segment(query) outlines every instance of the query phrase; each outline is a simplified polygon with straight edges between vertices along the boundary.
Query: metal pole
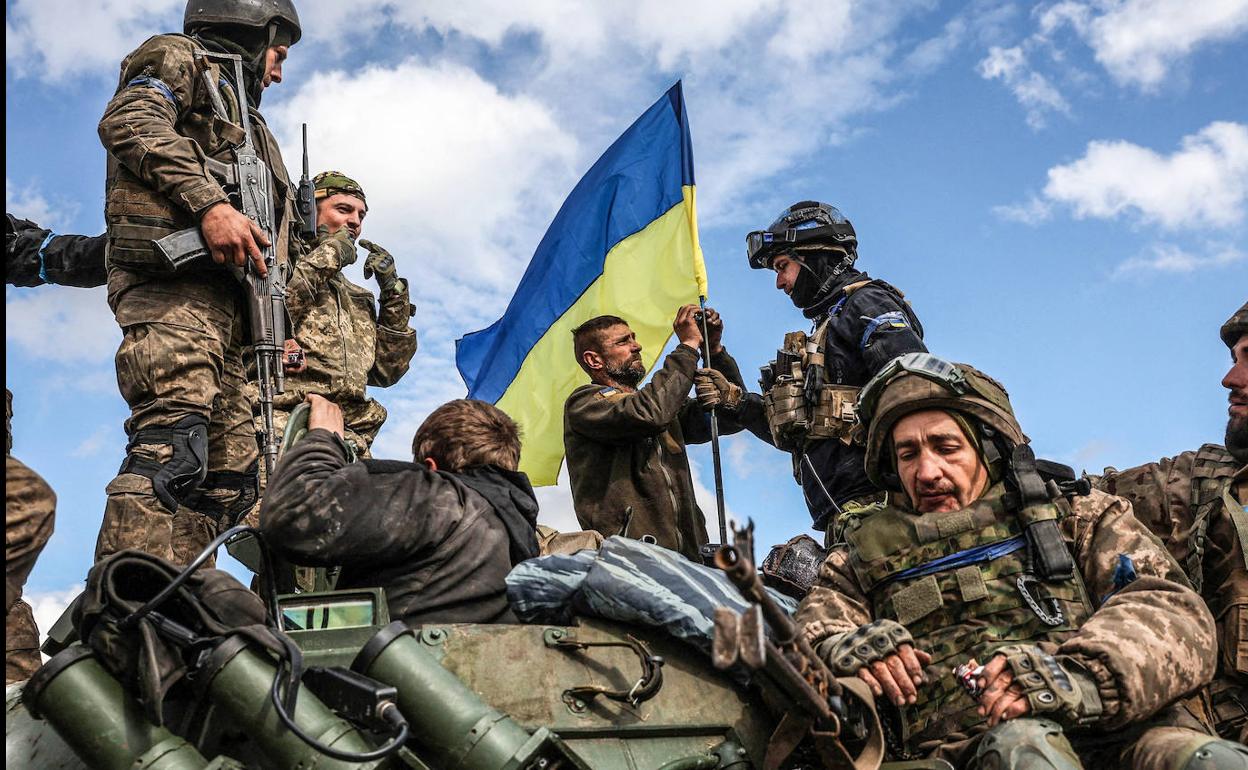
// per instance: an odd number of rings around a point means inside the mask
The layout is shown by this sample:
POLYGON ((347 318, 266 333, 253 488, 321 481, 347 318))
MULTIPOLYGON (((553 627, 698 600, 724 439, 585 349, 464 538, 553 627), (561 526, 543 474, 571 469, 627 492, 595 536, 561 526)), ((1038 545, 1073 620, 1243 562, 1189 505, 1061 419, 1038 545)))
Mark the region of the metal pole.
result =
MULTIPOLYGON (((719 541, 721 545, 728 543, 727 527, 723 486, 717 410, 713 408, 710 412, 711 438, 715 488, 719 530, 719 541)), ((703 354, 704 364, 708 369, 711 365, 710 356, 709 332, 706 317, 706 296, 699 296, 702 312, 703 354)))

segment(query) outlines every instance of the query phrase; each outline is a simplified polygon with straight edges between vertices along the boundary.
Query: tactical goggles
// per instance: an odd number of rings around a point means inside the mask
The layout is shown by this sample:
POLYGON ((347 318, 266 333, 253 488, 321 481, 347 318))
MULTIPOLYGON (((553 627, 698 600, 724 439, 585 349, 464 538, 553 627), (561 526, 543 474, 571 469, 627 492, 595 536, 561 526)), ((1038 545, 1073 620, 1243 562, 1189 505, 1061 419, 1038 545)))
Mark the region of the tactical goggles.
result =
POLYGON ((910 374, 922 377, 938 384, 961 396, 974 391, 974 387, 966 378, 962 370, 955 365, 929 353, 914 352, 901 355, 888 362, 860 391, 856 410, 860 420, 866 424, 873 416, 880 397, 890 382, 902 374, 910 374))
POLYGON ((839 230, 832 226, 820 225, 812 220, 807 227, 790 228, 782 232, 764 231, 755 231, 747 234, 747 253, 750 264, 754 269, 766 269, 770 267, 770 257, 788 247, 810 242, 832 239, 843 240, 839 230))

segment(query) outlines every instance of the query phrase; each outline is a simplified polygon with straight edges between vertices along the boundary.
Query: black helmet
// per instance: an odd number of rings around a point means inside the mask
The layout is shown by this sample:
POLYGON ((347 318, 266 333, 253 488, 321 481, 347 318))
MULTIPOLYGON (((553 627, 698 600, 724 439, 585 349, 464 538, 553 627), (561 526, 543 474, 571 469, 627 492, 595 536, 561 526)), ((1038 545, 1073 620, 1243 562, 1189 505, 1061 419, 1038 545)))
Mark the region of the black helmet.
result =
POLYGON ((301 28, 297 12, 291 0, 188 0, 184 15, 184 33, 191 34, 205 26, 224 24, 263 29, 276 21, 283 25, 290 36, 289 45, 295 44, 301 38, 301 28))
POLYGON ((776 255, 803 244, 824 243, 843 247, 852 254, 856 250, 857 240, 853 226, 843 214, 833 206, 816 201, 803 201, 788 207, 765 231, 755 231, 747 234, 747 255, 751 267, 755 269, 767 269, 776 255))

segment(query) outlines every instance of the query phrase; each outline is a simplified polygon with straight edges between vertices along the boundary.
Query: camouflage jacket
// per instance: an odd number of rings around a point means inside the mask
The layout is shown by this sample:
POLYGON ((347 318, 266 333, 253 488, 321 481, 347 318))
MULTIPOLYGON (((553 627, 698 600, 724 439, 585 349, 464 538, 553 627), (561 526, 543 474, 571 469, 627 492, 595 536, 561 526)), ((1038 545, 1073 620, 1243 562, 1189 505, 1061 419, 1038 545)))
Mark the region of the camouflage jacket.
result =
POLYGON ((28 287, 50 284, 88 288, 104 285, 107 281, 106 258, 106 233, 93 237, 78 235, 59 235, 28 220, 18 219, 7 213, 6 240, 6 284, 28 287))
MULTIPOLYGON (((575 509, 582 528, 608 536, 621 535, 638 539, 650 534, 658 544, 698 561, 699 547, 707 541, 705 516, 696 504, 685 445, 710 441, 710 418, 689 395, 700 356, 686 345, 678 345, 648 383, 633 394, 594 384, 578 387, 566 400, 564 415, 564 444, 575 509)), ((712 357, 712 366, 742 388, 741 372, 726 350, 712 357)), ((721 412, 720 430, 723 435, 738 432, 742 427, 721 412)))
POLYGON ((283 556, 298 565, 342 566, 337 588, 384 587, 392 618, 413 622, 515 622, 505 595, 504 579, 514 562, 538 555, 535 526, 538 504, 523 474, 469 470, 488 475, 493 486, 485 487, 467 473, 433 472, 422 464, 375 460, 347 461, 343 443, 333 434, 321 429, 311 431, 283 455, 265 494, 260 513, 260 528, 283 556))
POLYGON ((406 374, 417 347, 417 332, 407 325, 412 314, 407 283, 400 279, 398 289, 382 299, 380 313, 372 292, 349 281, 341 271, 338 256, 329 244, 322 243, 296 259, 287 287, 287 300, 294 336, 305 352, 307 370, 287 376, 284 393, 275 397, 275 408, 288 411, 303 401, 308 393, 315 393, 335 401, 343 410, 347 427, 371 442, 387 417, 386 409, 366 395, 366 386, 387 387, 396 383, 406 374))
POLYGON ((1092 478, 1096 487, 1129 500, 1135 516, 1165 543, 1174 557, 1185 568, 1202 593, 1219 624, 1220 647, 1219 676, 1231 676, 1248 683, 1248 566, 1245 561, 1244 541, 1248 538, 1248 531, 1240 530, 1219 493, 1228 492, 1242 511, 1248 500, 1248 466, 1236 461, 1222 446, 1209 444, 1200 449, 1123 471, 1107 468, 1102 476, 1092 478), (1204 536, 1199 535, 1203 522, 1204 536))
MULTIPOLYGON (((848 532, 849 542, 833 547, 814 586, 799 608, 796 618, 813 644, 881 617, 899 620, 915 634, 915 645, 934 656, 916 703, 901 710, 910 748, 928 754, 946 742, 966 739, 986 730, 985 718, 975 713, 976 705, 953 679, 952 668, 972 658, 987 663, 997 646, 1024 641, 1078 661, 1096 683, 1104 710, 1092 727, 1110 731, 1142 720, 1209 681, 1213 673, 1214 637, 1212 618, 1169 554, 1133 516, 1126 501, 1096 491, 1071 503, 1060 525, 1081 580, 1043 584, 1042 592, 1065 607, 1066 622, 1052 629, 1035 619, 1014 588, 1019 557, 999 557, 985 564, 948 570, 915 580, 877 580, 869 591, 863 586, 864 561, 887 572, 893 552, 868 553, 855 544, 855 531, 848 532), (1119 571, 1122 555, 1131 559, 1137 577, 1128 583, 1119 571), (934 596, 922 609, 915 590, 929 583, 934 596)), ((936 549, 953 542, 965 548, 962 531, 992 534, 993 529, 965 530, 991 509, 991 500, 1002 493, 999 483, 972 506, 957 512, 920 514, 901 508, 886 508, 868 519, 888 514, 905 523, 890 539, 936 549)), ((998 515, 994 540, 1022 532, 1015 515, 998 515)))
MULTIPOLYGON (((105 212, 109 264, 135 271, 160 274, 162 268, 151 242, 171 233, 198 225, 200 216, 211 206, 228 200, 221 180, 208 170, 207 160, 233 164, 235 147, 244 140, 235 95, 221 64, 196 57, 203 47, 194 37, 167 33, 150 38, 123 60, 118 86, 97 128, 108 157, 105 212), (208 82, 213 82, 229 114, 218 114, 208 82)), ((289 245, 289 225, 293 212, 293 192, 278 144, 257 109, 248 108, 255 148, 272 172, 276 220, 273 232, 278 263, 286 264, 289 245)))

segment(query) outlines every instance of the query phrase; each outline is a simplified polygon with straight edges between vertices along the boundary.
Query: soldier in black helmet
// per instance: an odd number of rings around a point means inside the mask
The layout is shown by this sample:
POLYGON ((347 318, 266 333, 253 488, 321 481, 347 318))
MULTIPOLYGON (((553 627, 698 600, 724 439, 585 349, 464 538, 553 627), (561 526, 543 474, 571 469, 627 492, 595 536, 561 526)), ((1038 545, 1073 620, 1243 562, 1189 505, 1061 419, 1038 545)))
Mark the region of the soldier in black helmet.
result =
POLYGON ((261 247, 273 246, 278 270, 287 263, 294 194, 278 145, 257 109, 265 87, 281 81, 283 60, 302 32, 291 0, 190 0, 184 14, 184 34, 163 34, 150 38, 123 60, 119 83, 98 127, 108 158, 105 213, 109 253, 108 298, 124 336, 116 357, 119 388, 130 407, 127 456, 107 489, 108 499, 96 549, 97 559, 125 548, 137 548, 183 565, 256 499, 258 449, 244 383, 245 306, 238 282, 221 264, 252 265, 259 275, 268 274, 261 247), (257 155, 267 168, 275 217, 267 232, 232 205, 227 195, 228 173, 245 138, 241 110, 246 110, 257 155), (158 256, 154 241, 187 228, 198 228, 212 258, 176 269, 158 256), (241 59, 241 76, 223 55, 241 59))
MULTIPOLYGON (((747 254, 751 268, 774 270, 775 284, 811 322, 813 330, 788 333, 775 361, 763 369, 762 394, 741 398, 738 418, 757 436, 792 455, 795 479, 801 485, 815 529, 827 531, 827 543, 839 541, 844 521, 883 499, 864 471, 864 449, 855 427, 854 403, 858 390, 890 360, 905 353, 926 351, 921 324, 900 290, 855 268, 857 240, 853 226, 836 207, 816 201, 802 201, 788 208, 766 229, 747 235, 747 254)), ((731 384, 705 369, 695 382, 700 402, 707 407, 730 403, 731 384)))

